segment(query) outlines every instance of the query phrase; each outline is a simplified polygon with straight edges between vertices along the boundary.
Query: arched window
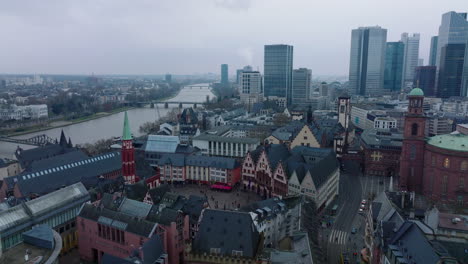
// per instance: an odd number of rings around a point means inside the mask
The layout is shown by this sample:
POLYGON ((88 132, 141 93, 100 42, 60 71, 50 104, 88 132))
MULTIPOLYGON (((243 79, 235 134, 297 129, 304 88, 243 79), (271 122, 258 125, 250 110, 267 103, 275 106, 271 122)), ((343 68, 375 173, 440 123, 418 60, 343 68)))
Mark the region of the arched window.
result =
POLYGON ((411 135, 416 136, 418 133, 418 124, 414 123, 413 122, 411 129, 411 135))
POLYGON ((446 168, 450 168, 450 162, 449 158, 445 158, 444 161, 443 166, 446 168))
POLYGON ((468 170, 468 161, 462 161, 460 168, 463 172, 464 171, 468 170))
POLYGON ((443 195, 447 195, 448 180, 448 176, 446 175, 443 176, 442 185, 442 193, 443 195))

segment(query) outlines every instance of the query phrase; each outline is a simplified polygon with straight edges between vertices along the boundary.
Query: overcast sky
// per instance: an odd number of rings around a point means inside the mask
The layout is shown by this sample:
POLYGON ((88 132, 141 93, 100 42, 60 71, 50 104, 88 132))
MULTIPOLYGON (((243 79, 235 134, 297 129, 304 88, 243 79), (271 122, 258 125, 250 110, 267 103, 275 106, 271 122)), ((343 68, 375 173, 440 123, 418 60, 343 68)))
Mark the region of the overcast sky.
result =
POLYGON ((187 74, 213 72, 218 73, 221 63, 228 63, 230 74, 234 74, 236 69, 248 64, 263 70, 263 44, 289 44, 294 46, 294 68, 307 67, 312 69, 314 75, 348 75, 351 30, 360 26, 380 25, 388 30, 387 41, 398 41, 402 32, 421 33, 420 55, 427 64, 431 36, 437 34, 442 14, 448 11, 467 12, 468 0, 240 0, 42 0, 16 1, 0 0, 0 73, 105 74, 187 74))

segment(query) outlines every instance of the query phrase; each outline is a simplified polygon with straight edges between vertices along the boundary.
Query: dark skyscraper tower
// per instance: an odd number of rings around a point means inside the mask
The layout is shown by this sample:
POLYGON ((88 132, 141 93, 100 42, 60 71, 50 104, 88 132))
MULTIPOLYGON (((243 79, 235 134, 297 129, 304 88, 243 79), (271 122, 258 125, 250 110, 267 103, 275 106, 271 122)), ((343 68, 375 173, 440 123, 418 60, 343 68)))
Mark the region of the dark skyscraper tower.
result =
POLYGON ((439 74, 438 82, 437 97, 446 98, 453 96, 460 96, 462 89, 462 80, 464 61, 466 44, 446 44, 441 50, 439 74))
POLYGON ((468 38, 468 28, 467 13, 459 13, 451 11, 443 14, 438 36, 436 64, 437 68, 436 83, 437 96, 445 97, 462 95, 464 88, 462 84, 463 61, 459 61, 466 56, 460 54, 467 44, 468 38), (450 56, 450 58, 446 58, 445 56, 450 56))
POLYGON ((401 90, 401 86, 403 74, 404 46, 404 42, 387 42, 386 47, 385 65, 384 82, 384 89, 391 91, 397 91, 401 90))
POLYGON ((438 37, 439 36, 433 36, 431 39, 430 51, 429 58, 429 66, 436 66, 437 49, 438 37))
POLYGON ((228 64, 221 64, 221 84, 223 87, 227 87, 229 82, 228 79, 228 64))
POLYGON ((414 78, 413 87, 417 87, 422 89, 425 95, 430 96, 435 96, 435 82, 436 70, 436 66, 419 66, 421 67, 416 67, 415 72, 414 78))
POLYGON ((264 97, 274 96, 284 98, 286 98, 288 106, 290 105, 292 100, 292 84, 293 62, 293 46, 279 44, 281 45, 265 45, 264 50, 264 97))
POLYGON ((387 30, 377 26, 373 27, 362 27, 352 30, 349 75, 349 89, 352 94, 363 95, 377 96, 386 92, 383 86, 384 82, 385 55, 386 47, 387 30))

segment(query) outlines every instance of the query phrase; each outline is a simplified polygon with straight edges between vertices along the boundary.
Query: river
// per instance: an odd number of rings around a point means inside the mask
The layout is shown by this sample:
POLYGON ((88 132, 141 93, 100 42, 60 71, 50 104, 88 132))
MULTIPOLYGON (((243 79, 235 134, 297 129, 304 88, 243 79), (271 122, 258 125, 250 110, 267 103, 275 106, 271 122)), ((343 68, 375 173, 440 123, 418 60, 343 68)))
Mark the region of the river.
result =
MULTIPOLYGON (((93 143, 101 139, 107 139, 113 137, 121 136, 123 127, 124 112, 120 112, 115 114, 84 122, 32 133, 19 136, 16 138, 30 138, 38 135, 45 134, 52 138, 59 138, 62 129, 66 136, 71 138, 73 144, 93 143)), ((180 91, 178 95, 168 100, 170 102, 192 102, 205 103, 207 95, 211 99, 215 97, 208 84, 196 84, 186 86, 180 91)), ((140 136, 139 128, 144 122, 159 120, 157 108, 138 108, 127 111, 132 132, 134 136, 140 136)), ((0 142, 0 157, 12 158, 18 144, 4 142, 0 142)), ((163 118, 171 109, 179 106, 175 104, 169 104, 169 108, 165 109, 163 104, 158 104, 159 114, 163 118)), ((32 148, 35 146, 21 145, 22 148, 27 149, 32 148)), ((192 105, 184 104, 184 108, 192 105)))

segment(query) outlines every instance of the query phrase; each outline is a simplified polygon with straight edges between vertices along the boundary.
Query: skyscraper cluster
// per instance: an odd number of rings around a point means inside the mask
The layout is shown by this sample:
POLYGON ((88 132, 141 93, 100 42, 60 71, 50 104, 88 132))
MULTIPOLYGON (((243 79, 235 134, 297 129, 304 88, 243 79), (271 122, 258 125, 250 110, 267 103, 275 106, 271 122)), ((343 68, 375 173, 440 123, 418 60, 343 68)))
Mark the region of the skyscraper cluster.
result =
POLYGON ((459 13, 451 11, 442 15, 442 19, 438 35, 431 38, 431 45, 428 66, 424 66, 419 56, 420 33, 411 34, 405 33, 401 34, 401 39, 397 42, 387 42, 387 30, 378 26, 368 27, 362 27, 352 30, 349 73, 349 89, 352 94, 364 96, 378 96, 409 89, 417 86, 423 89, 425 94, 444 98, 455 96, 468 96, 468 28, 467 13, 459 13))
POLYGON ((282 44, 277 44, 273 45, 264 45, 264 72, 263 77, 259 71, 253 71, 251 66, 246 66, 242 69, 238 69, 236 73, 236 81, 238 85, 241 100, 250 110, 254 104, 261 102, 264 98, 274 101, 281 106, 290 106, 294 105, 301 106, 305 106, 310 103, 312 71, 306 68, 293 69, 293 46, 282 44))

